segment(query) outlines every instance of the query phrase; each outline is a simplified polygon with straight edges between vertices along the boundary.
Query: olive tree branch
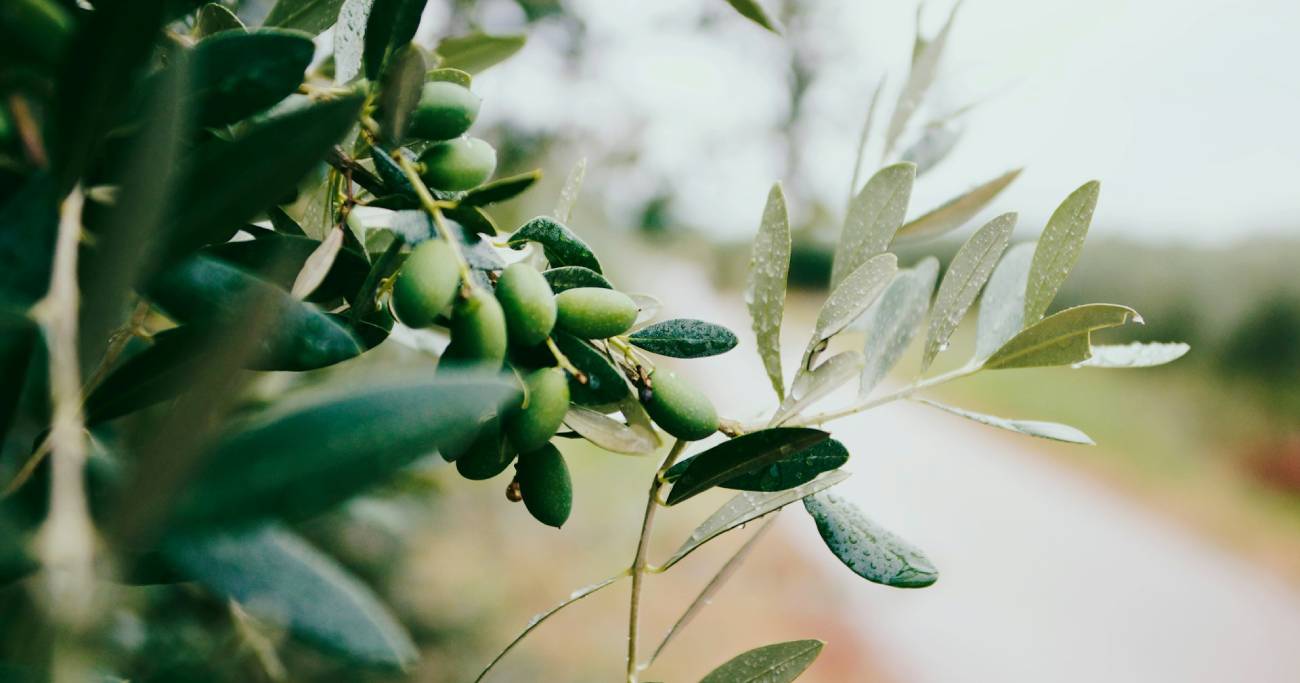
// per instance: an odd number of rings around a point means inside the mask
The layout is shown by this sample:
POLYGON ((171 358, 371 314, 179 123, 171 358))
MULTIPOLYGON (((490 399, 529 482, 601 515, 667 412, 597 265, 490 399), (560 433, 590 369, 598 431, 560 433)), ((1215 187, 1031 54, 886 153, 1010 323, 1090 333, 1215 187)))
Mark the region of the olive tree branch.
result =
POLYGON ((628 645, 627 656, 627 683, 636 683, 639 671, 637 650, 638 644, 639 609, 642 583, 646 567, 649 542, 656 512, 660 504, 658 495, 663 483, 663 475, 675 462, 687 445, 688 441, 677 439, 651 482, 642 528, 633 562, 630 571, 632 583, 629 613, 628 645))
POLYGON ((467 287, 473 287, 473 281, 469 266, 460 248, 460 242, 451 232, 445 221, 440 204, 431 194, 421 178, 413 163, 404 155, 399 154, 396 159, 408 181, 413 187, 424 210, 430 214, 440 235, 452 247, 463 281, 467 287))

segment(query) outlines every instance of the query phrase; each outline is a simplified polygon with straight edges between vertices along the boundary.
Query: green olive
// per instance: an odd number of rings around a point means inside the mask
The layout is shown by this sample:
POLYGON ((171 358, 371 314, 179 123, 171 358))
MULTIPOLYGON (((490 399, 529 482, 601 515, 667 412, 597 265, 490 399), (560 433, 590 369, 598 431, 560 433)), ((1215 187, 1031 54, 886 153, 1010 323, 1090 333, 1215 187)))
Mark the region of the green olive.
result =
POLYGON ((481 99, 467 88, 459 84, 442 81, 433 81, 423 85, 420 98, 410 117, 408 133, 411 137, 433 140, 447 140, 458 137, 468 130, 478 115, 481 99))
POLYGON ((400 269, 394 283, 392 294, 393 309, 398 319, 408 327, 417 328, 427 327, 451 304, 459 284, 459 267, 453 247, 441 239, 436 239, 423 242, 414 248, 400 269))
POLYGON ((544 524, 558 528, 568 519, 572 505, 572 486, 568 469, 560 452, 548 442, 540 448, 520 455, 517 467, 517 479, 520 485, 520 492, 526 507, 533 517, 544 524))
POLYGON ((471 137, 461 137, 434 144, 421 155, 420 160, 424 166, 422 177, 427 184, 436 189, 452 191, 468 190, 482 184, 494 173, 496 164, 496 152, 486 141, 471 137))
POLYGON ((651 396, 644 404, 647 412, 660 427, 673 436, 685 440, 699 440, 707 437, 717 431, 720 422, 714 407, 703 393, 670 371, 660 369, 651 373, 651 396))
POLYGON ((521 452, 536 450, 548 442, 558 430, 569 407, 570 394, 566 373, 559 368, 543 368, 529 373, 524 378, 527 405, 505 418, 506 432, 512 444, 521 452))
POLYGON ((484 426, 475 440, 466 451, 458 455, 454 460, 457 471, 465 478, 473 480, 484 480, 492 478, 504 471, 514 459, 517 452, 501 434, 498 420, 493 420, 484 426))
POLYGON ((26 58, 33 58, 46 65, 54 65, 59 62, 74 28, 72 16, 55 0, 3 0, 0 4, 0 54, 13 55, 26 58))
POLYGON ((583 287, 564 291, 555 296, 557 307, 557 326, 578 337, 588 339, 602 339, 622 334, 631 328, 638 315, 638 309, 634 301, 625 294, 615 290, 592 287, 583 287))
POLYGON ((498 302, 491 294, 476 288, 468 298, 459 300, 455 303, 449 327, 451 340, 442 357, 443 361, 470 362, 492 368, 499 368, 503 362, 507 348, 507 331, 504 315, 498 302))
POLYGON ((524 263, 515 263, 505 268, 497 282, 496 295, 505 313, 511 343, 524 346, 533 346, 542 343, 553 329, 557 316, 557 308, 553 292, 546 280, 537 270, 524 263))

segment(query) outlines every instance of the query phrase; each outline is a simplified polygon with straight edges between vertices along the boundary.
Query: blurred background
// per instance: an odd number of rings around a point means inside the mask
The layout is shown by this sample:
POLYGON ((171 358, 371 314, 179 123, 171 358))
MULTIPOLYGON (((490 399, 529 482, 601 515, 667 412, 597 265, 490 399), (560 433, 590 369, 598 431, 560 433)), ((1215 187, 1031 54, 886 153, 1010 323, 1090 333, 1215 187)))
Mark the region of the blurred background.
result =
MULTIPOLYGON (((1033 239, 1056 204, 1087 179, 1103 181, 1089 244, 1060 301, 1132 304, 1148 323, 1114 338, 1189 342, 1193 352, 1172 366, 1139 371, 1071 370, 988 372, 943 388, 937 397, 976 411, 1075 424, 1099 442, 1096 447, 1062 446, 987 429, 916 405, 893 406, 836 424, 855 476, 840 489, 885 525, 928 550, 944 577, 928 591, 894 591, 856 580, 825 550, 805 515, 787 513, 736 578, 648 674, 648 680, 693 680, 739 650, 778 640, 817 636, 829 642, 808 681, 1300 681, 1300 331, 1300 127, 1294 65, 1300 62, 1300 4, 1281 1, 969 0, 957 9, 934 85, 888 160, 911 159, 921 167, 908 218, 1011 169, 1026 169, 1004 194, 953 237, 899 255, 906 264, 932 252, 946 259, 977 224, 1005 210, 1020 211, 1020 240, 1033 239)), ((906 77, 916 41, 937 36, 955 8, 948 1, 763 0, 784 34, 763 32, 717 0, 483 0, 430 4, 418 38, 425 43, 473 29, 529 35, 523 53, 474 80, 484 102, 480 134, 501 150, 500 176, 542 167, 544 183, 495 214, 503 228, 549 210, 570 167, 586 158, 586 179, 571 227, 593 243, 623 287, 661 298, 664 317, 694 317, 727 324, 743 338, 737 351, 693 367, 726 417, 749 417, 771 406, 742 301, 744 272, 768 187, 779 179, 786 189, 797 239, 785 348, 798 350, 823 298, 868 104, 880 86, 880 110, 868 138, 863 179, 881 164, 885 123, 906 77)), ((425 649, 417 681, 467 681, 535 613, 622 566, 632 553, 650 460, 568 450, 575 478, 575 515, 561 532, 533 524, 503 497, 506 478, 474 483, 433 471, 426 491, 405 500, 361 501, 327 524, 345 529, 342 554, 384 585, 425 649)), ((495 680, 602 681, 620 676, 627 589, 614 589, 568 610, 509 656, 495 680)), ((647 585, 647 637, 653 643, 746 533, 697 554, 647 585)), ((722 499, 719 494, 666 516, 655 553, 665 553, 722 499)), ((245 2, 241 11, 253 20, 266 8, 245 2)), ((948 355, 968 353, 969 330, 948 355)), ((904 361, 898 382, 918 365, 904 361)))

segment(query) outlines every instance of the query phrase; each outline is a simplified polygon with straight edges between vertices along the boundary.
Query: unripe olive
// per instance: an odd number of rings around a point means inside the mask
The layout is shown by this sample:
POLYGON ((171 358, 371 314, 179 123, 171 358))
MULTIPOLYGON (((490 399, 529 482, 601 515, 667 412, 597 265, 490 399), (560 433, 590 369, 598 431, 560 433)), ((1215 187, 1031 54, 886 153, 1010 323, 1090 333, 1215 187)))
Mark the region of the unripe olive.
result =
POLYGON ((507 435, 513 446, 521 452, 536 450, 548 442, 559 428, 568 409, 570 397, 567 375, 559 368, 543 368, 527 374, 524 378, 526 389, 526 406, 508 415, 505 421, 507 435))
POLYGON ((392 297, 394 311, 401 322, 409 327, 420 328, 429 326, 452 302, 459 284, 459 266, 453 247, 441 239, 424 241, 414 248, 400 269, 394 282, 392 297))
POLYGON ((433 81, 423 85, 420 98, 410 117, 408 132, 410 136, 431 140, 447 140, 458 137, 468 130, 478 115, 481 99, 467 88, 456 83, 441 81, 433 81))
POLYGON ((505 314, 511 343, 523 346, 533 346, 542 343, 553 329, 557 316, 557 308, 553 292, 542 274, 527 264, 515 263, 505 268, 497 281, 496 294, 505 314))
POLYGON ((451 340, 442 357, 443 361, 471 362, 493 368, 499 368, 503 362, 507 348, 507 329, 501 306, 491 294, 479 289, 474 289, 468 298, 459 300, 455 303, 449 327, 451 340))
POLYGON ((504 471, 514 459, 517 452, 500 431, 499 421, 493 420, 484 426, 471 446, 454 460, 457 471, 465 478, 473 480, 484 480, 492 478, 504 471))
POLYGON ((602 339, 622 334, 631 328, 638 315, 638 309, 634 301, 625 294, 615 290, 592 287, 583 287, 567 290, 556 295, 557 313, 557 326, 574 335, 586 339, 602 339))
POLYGON ((703 393, 670 371, 659 369, 651 373, 650 377, 652 389, 650 399, 644 403, 647 412, 660 427, 673 436, 685 440, 697 440, 705 438, 717 431, 720 422, 714 407, 703 393))
POLYGON ((547 443, 540 448, 520 455, 517 467, 517 476, 523 501, 530 514, 541 523, 558 528, 568 519, 572 504, 572 487, 569 472, 561 454, 553 445, 547 443))
POLYGON ((425 167, 421 177, 431 187, 442 190, 457 191, 472 189, 490 178, 496 167, 496 152, 488 143, 478 138, 462 137, 433 144, 421 155, 420 160, 425 167))

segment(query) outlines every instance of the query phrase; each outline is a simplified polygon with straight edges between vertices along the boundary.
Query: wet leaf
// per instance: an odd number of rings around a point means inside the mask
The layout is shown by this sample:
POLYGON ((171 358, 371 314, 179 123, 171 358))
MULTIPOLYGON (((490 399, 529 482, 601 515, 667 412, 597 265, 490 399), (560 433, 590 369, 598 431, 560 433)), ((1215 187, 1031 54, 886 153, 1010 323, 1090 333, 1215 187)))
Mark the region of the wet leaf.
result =
POLYGON ((363 45, 363 64, 366 77, 372 81, 379 80, 384 72, 391 66, 398 51, 409 44, 417 29, 427 0, 372 0, 366 23, 363 45))
POLYGON ((938 237, 961 227, 992 202, 1021 173, 1022 169, 1015 169, 976 187, 952 199, 935 209, 907 223, 900 228, 895 238, 897 243, 909 243, 938 237))
POLYGON ((791 236, 785 198, 779 182, 770 191, 749 264, 745 298, 749 311, 760 357, 773 388, 779 399, 784 399, 785 393, 780 348, 780 334, 785 304, 787 283, 791 252, 791 236))
POLYGON ((1036 243, 1030 242, 1013 246, 1005 254, 992 274, 980 301, 977 330, 975 361, 981 363, 1024 327, 1024 294, 1036 243))
POLYGON ((1091 331, 1119 326, 1132 321, 1141 323, 1142 319, 1132 308, 1110 304, 1089 304, 1066 309, 1045 318, 1023 330, 1005 344, 986 361, 983 367, 991 369, 1037 367, 1071 365, 1087 361, 1092 356, 1090 339, 1091 331))
POLYGON ((854 504, 834 494, 823 492, 804 498, 804 505, 814 520, 823 539, 833 554, 855 573, 871 582, 901 588, 919 588, 931 585, 938 579, 938 573, 931 561, 918 549, 868 519, 854 504))
POLYGON ((827 439, 829 435, 824 431, 807 428, 771 428, 743 435, 712 447, 693 457, 677 479, 666 501, 668 505, 674 505, 727 481, 761 469, 772 463, 827 439))
POLYGON ((790 392, 773 419, 773 424, 780 424, 813 404, 860 375, 864 366, 864 359, 862 354, 856 351, 845 351, 833 356, 810 371, 799 373, 796 377, 790 392))
POLYGON ((1026 324, 1032 324, 1042 319, 1056 294, 1080 256, 1098 198, 1100 185, 1097 181, 1090 181, 1076 190, 1053 212, 1038 242, 1029 274, 1025 298, 1024 320, 1026 324))
POLYGON ((524 34, 493 35, 477 32, 464 36, 444 38, 438 45, 435 51, 442 60, 440 66, 444 68, 456 68, 471 74, 477 74, 509 58, 521 49, 527 40, 524 34))
POLYGON ((367 22, 373 0, 343 0, 337 16, 333 41, 336 83, 346 84, 351 82, 361 75, 367 22))
POLYGON ((301 30, 313 35, 317 35, 336 23, 344 0, 279 0, 270 11, 264 23, 265 26, 301 30))
POLYGON ((903 87, 887 128, 884 156, 888 157, 912 116, 923 100, 938 73, 938 67, 961 1, 954 3, 946 22, 934 39, 923 43, 919 53, 915 55, 908 78, 903 87))
POLYGON ((304 641, 358 663, 398 670, 414 662, 418 654, 409 634, 370 589, 334 561, 289 530, 277 525, 267 525, 241 532, 171 540, 165 547, 164 556, 183 574, 222 598, 234 601, 259 617, 283 626, 304 641))
POLYGON ((738 13, 761 27, 779 35, 781 32, 777 24, 757 0, 726 0, 738 13))
POLYGON ((1077 367, 1104 368, 1140 368, 1157 366, 1169 363, 1184 356, 1191 348, 1185 343, 1148 343, 1135 342, 1121 345, 1095 345, 1091 347, 1092 357, 1077 364, 1077 367))
POLYGON ((529 172, 494 180, 469 191, 460 199, 460 205, 465 206, 482 206, 507 201, 523 193, 541 178, 541 170, 534 170, 529 172))
POLYGON ((733 332, 722 326, 702 321, 689 319, 672 319, 648 326, 629 335, 628 340, 634 345, 656 354, 679 358, 696 358, 719 355, 735 347, 739 341, 733 332))
POLYGON ((627 395, 629 390, 622 372, 617 369, 605 354, 587 342, 566 333, 557 331, 553 335, 554 341, 563 354, 580 370, 586 375, 586 383, 579 382, 577 378, 569 377, 570 395, 573 403, 586 406, 606 406, 617 403, 627 395))
POLYGON ((660 447, 660 441, 654 431, 639 425, 629 425, 591 409, 579 405, 571 406, 564 419, 564 424, 592 443, 606 450, 618 453, 637 455, 652 453, 660 447))
POLYGON ((897 271, 897 257, 891 253, 884 253, 870 259, 848 276, 830 295, 820 309, 813 334, 805 351, 800 369, 801 374, 809 370, 828 340, 859 318, 877 299, 888 285, 897 271))
POLYGON ((1017 214, 1009 213, 995 218, 971 236, 954 257, 945 275, 937 293, 928 330, 921 368, 923 373, 939 353, 947 347, 951 336, 963 319, 992 273, 1008 244, 1017 219, 1017 214))
POLYGON ((859 389, 859 397, 866 397, 899 361, 920 329, 929 309, 939 267, 937 259, 928 257, 912 269, 899 271, 889 286, 862 318, 862 328, 865 333, 864 360, 859 389))
POLYGON ((919 402, 980 423, 1002 429, 1040 438, 1076 444, 1095 445, 1094 441, 1081 431, 1068 425, 1039 421, 1009 419, 975 412, 918 397, 919 402))
POLYGON ((545 255, 551 267, 572 266, 581 266, 601 274, 601 266, 591 249, 566 226, 554 219, 542 215, 527 222, 510 236, 506 244, 520 250, 529 240, 542 245, 545 255))
POLYGON ((555 294, 570 289, 584 287, 596 287, 608 289, 613 289, 612 284, 602 275, 590 269, 579 266, 565 266, 546 270, 543 275, 555 294))
POLYGON ((832 289, 869 259, 885 252, 904 220, 917 167, 910 163, 900 163, 880 169, 866 184, 858 195, 850 202, 832 267, 832 289))
POLYGON ((199 125, 212 127, 234 123, 269 108, 297 90, 314 53, 314 45, 307 35, 295 32, 275 30, 260 30, 253 32, 228 31, 200 40, 194 49, 192 60, 194 78, 192 95, 199 125))
POLYGON ((706 675, 699 683, 788 683, 799 677, 819 655, 824 643, 817 640, 801 640, 768 645, 742 653, 706 675))

